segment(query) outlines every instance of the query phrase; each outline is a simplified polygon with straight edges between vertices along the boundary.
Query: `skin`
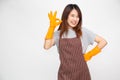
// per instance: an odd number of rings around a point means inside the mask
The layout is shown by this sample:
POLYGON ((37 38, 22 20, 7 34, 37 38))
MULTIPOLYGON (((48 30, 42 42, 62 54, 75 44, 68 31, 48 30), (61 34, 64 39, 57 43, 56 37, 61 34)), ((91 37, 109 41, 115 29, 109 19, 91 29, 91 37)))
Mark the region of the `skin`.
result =
MULTIPOLYGON (((73 9, 68 16, 67 23, 68 21, 69 26, 67 27, 72 28, 74 27, 78 24, 79 20, 79 19, 77 11, 74 9, 73 9)), ((97 44, 96 46, 97 46, 101 49, 105 47, 107 45, 107 41, 102 37, 98 35, 97 35, 94 40, 97 44)), ((48 50, 49 49, 55 44, 54 39, 47 39, 49 40, 45 40, 44 45, 44 49, 48 50)))

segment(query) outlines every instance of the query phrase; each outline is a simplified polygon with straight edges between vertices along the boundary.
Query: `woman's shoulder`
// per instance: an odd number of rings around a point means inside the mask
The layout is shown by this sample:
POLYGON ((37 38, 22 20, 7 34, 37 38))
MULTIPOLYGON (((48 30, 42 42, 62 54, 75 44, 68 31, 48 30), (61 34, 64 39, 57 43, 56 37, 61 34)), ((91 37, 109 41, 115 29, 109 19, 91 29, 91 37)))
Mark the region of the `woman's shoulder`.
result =
POLYGON ((89 30, 85 27, 83 27, 81 28, 82 32, 87 32, 89 30))
POLYGON ((86 34, 95 33, 93 31, 85 27, 82 27, 81 29, 84 34, 86 34))
POLYGON ((88 31, 89 30, 85 27, 82 27, 81 30, 83 35, 86 35, 88 31))

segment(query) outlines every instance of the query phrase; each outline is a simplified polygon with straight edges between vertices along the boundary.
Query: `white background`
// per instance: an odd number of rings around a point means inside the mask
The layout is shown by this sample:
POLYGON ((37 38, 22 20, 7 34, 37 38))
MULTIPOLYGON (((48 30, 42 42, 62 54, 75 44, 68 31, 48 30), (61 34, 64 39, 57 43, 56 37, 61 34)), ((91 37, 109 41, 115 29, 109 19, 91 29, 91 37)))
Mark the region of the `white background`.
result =
POLYGON ((0 0, 0 80, 57 80, 57 74, 59 66, 59 55, 58 55, 56 46, 55 46, 48 50, 44 50, 43 46, 44 42, 44 38, 48 29, 49 25, 49 20, 47 15, 50 10, 55 11, 56 9, 58 13, 56 17, 60 18, 63 10, 66 5, 70 3, 76 3, 80 8, 82 12, 83 16, 83 25, 87 28, 103 37, 107 40, 108 44, 102 51, 101 53, 96 56, 90 61, 88 63, 92 79, 93 80, 120 80, 120 62, 119 64, 120 58, 120 53, 119 49, 120 41, 119 35, 120 35, 119 29, 120 31, 120 1, 118 0, 50 0, 0 0))

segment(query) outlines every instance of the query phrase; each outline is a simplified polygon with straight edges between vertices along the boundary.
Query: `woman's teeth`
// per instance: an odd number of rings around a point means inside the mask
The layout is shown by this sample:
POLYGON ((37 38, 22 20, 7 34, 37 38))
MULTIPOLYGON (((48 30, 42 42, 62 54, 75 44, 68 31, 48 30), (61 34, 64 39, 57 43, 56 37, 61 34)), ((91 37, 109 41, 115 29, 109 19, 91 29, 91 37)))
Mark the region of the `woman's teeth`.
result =
POLYGON ((77 23, 75 22, 70 22, 74 25, 77 23))

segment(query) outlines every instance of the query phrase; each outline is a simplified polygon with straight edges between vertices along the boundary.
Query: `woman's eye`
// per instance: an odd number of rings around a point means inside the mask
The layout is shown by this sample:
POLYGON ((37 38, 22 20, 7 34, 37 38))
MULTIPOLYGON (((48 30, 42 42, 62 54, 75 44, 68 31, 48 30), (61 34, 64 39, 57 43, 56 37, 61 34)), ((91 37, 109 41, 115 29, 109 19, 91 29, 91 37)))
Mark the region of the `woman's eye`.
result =
POLYGON ((73 17, 74 17, 74 15, 70 15, 73 17))

